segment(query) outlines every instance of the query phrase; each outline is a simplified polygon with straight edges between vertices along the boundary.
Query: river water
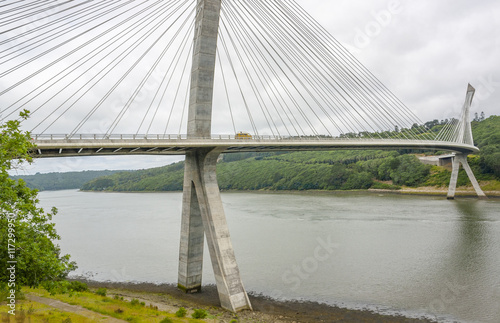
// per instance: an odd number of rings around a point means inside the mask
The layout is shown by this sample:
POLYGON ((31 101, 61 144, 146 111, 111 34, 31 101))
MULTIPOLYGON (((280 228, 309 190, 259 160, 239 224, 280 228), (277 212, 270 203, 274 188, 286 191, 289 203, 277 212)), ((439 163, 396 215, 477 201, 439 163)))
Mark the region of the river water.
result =
MULTIPOLYGON (((430 197, 350 192, 346 193, 296 193, 288 194, 254 193, 223 193, 222 198, 241 275, 247 290, 281 299, 309 300, 354 308, 366 308, 386 313, 396 312, 415 317, 425 315, 443 322, 500 322, 500 200, 461 199, 449 201, 442 197, 430 197)), ((56 206, 60 211, 54 220, 61 238, 60 245, 64 253, 70 253, 79 266, 75 274, 101 281, 176 283, 180 229, 181 193, 94 193, 69 190, 40 192, 40 200, 44 207, 56 206)), ((205 251, 204 284, 214 284, 214 280, 207 249, 205 251)))

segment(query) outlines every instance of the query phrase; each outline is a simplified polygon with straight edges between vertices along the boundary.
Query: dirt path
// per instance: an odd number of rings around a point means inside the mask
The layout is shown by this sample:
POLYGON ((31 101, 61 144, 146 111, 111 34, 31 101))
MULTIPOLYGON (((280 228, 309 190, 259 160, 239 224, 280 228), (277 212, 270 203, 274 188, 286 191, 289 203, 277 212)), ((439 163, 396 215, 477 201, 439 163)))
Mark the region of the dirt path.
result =
POLYGON ((42 297, 30 294, 25 295, 29 300, 47 305, 66 312, 71 312, 85 317, 96 321, 110 323, 121 323, 126 321, 111 317, 103 315, 99 313, 91 311, 80 306, 70 304, 62 302, 58 300, 42 297))

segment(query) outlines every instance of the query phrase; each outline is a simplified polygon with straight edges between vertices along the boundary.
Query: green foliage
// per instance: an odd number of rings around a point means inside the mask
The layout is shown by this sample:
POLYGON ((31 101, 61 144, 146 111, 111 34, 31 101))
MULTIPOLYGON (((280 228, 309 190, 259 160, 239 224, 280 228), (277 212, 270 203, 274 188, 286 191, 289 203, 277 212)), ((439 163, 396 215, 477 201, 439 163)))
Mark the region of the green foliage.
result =
MULTIPOLYGON (((0 300, 6 300, 11 294, 12 287, 9 287, 8 283, 6 282, 0 282, 0 300)), ((23 291, 19 288, 15 290, 15 299, 24 299, 25 297, 23 291)))
POLYGON ((105 288, 98 288, 95 293, 98 295, 105 297, 107 294, 107 289, 105 288))
POLYGON ((391 156, 387 158, 379 165, 376 176, 380 180, 385 181, 390 180, 392 179, 391 174, 398 167, 400 163, 400 161, 397 157, 391 156))
POLYGON ((481 162, 482 168, 485 173, 492 173, 499 178, 500 178, 500 145, 496 145, 494 146, 488 146, 489 149, 485 149, 485 151, 481 153, 481 162))
POLYGON ((38 173, 34 175, 25 175, 11 176, 12 179, 23 179, 28 187, 42 191, 43 190, 54 190, 77 189, 86 183, 96 178, 113 174, 120 171, 116 171, 105 170, 103 171, 88 171, 76 172, 54 173, 50 173, 42 174, 38 173))
POLYGON ((137 299, 135 299, 135 298, 131 300, 131 305, 134 306, 145 306, 145 302, 142 302, 137 299))
MULTIPOLYGON (((230 163, 219 163, 218 168, 219 187, 224 190, 257 190, 261 189, 278 190, 308 190, 312 189, 329 190, 345 189, 344 185, 353 172, 357 172, 358 163, 368 161, 393 155, 398 153, 385 151, 332 151, 328 152, 298 152, 269 156, 261 158, 257 157, 230 163)), ((369 187, 366 183, 372 179, 363 181, 362 185, 358 186, 348 185, 349 189, 359 189, 369 187)), ((365 180, 367 175, 363 174, 365 180)), ((355 181, 353 176, 351 182, 355 181)))
MULTIPOLYGON (((410 150, 387 151, 377 150, 339 150, 335 151, 322 151, 281 153, 225 153, 217 166, 218 183, 221 190, 330 190, 375 188, 398 189, 402 186, 414 186, 424 185, 443 186, 448 185, 450 174, 443 170, 431 172, 431 167, 423 164, 413 155, 414 151, 410 150), (381 181, 392 181, 392 184, 379 183, 381 181)), ((85 184, 81 189, 88 190, 132 191, 182 191, 184 162, 180 162, 168 166, 132 172, 123 172, 96 179, 85 184)), ((493 116, 482 121, 473 122, 473 135, 481 149, 480 156, 469 156, 469 164, 479 180, 500 180, 500 117, 493 116)), ((412 130, 423 133, 436 133, 448 120, 434 120, 421 125, 415 125, 412 130)), ((458 186, 470 184, 463 170, 459 172, 458 186)), ((396 129, 398 133, 402 134, 409 129, 396 129)), ((364 136, 357 134, 353 135, 355 137, 364 136)), ((380 134, 389 136, 395 134, 380 134)))
POLYGON ((402 188, 399 186, 390 184, 374 181, 371 187, 372 189, 376 189, 393 190, 399 190, 402 188))
POLYGON ((192 315, 192 318, 197 319, 203 319, 207 317, 208 316, 208 312, 207 314, 206 310, 200 309, 194 309, 194 311, 192 315))
MULTIPOLYGON (((431 166, 431 173, 422 185, 425 186, 430 186, 447 187, 449 184, 451 176, 451 172, 443 167, 435 166, 431 166)), ((457 180, 457 187, 463 186, 470 185, 470 181, 466 173, 463 169, 460 169, 459 174, 457 180)))
POLYGON ((476 121, 472 122, 473 137, 476 145, 480 148, 479 169, 484 174, 494 174, 498 180, 500 177, 500 116, 490 116, 490 117, 481 121, 476 121))
POLYGON ((70 294, 73 292, 81 292, 88 291, 88 287, 85 283, 77 281, 71 281, 71 282, 64 280, 60 280, 58 281, 46 281, 42 282, 41 286, 48 291, 51 295, 62 294, 70 294))
POLYGON ((451 176, 451 172, 443 167, 436 166, 432 166, 430 172, 430 176, 429 176, 424 184, 424 186, 448 186, 451 176))
MULTIPOLYGON (((0 248, 0 267, 7 268, 7 262, 14 255, 16 262, 16 283, 20 285, 36 286, 47 280, 59 280, 65 278, 69 272, 76 268, 75 263, 70 261, 69 255, 61 256, 59 246, 53 242, 60 239, 51 220, 53 216, 57 214, 57 209, 53 208, 49 213, 42 208, 38 207, 38 192, 27 187, 25 182, 20 179, 15 180, 10 178, 8 172, 18 167, 24 163, 32 163, 30 151, 34 149, 30 134, 20 130, 20 120, 12 120, 0 125, 0 246, 15 245, 15 254, 8 254, 8 247, 0 248)), ((8 282, 9 271, 3 269, 0 273, 0 282, 8 282)), ((29 111, 25 111, 20 114, 22 119, 26 119, 29 111)))
POLYGON ((373 183, 372 175, 368 172, 361 172, 359 173, 354 173, 350 175, 346 182, 342 185, 342 189, 348 190, 359 189, 367 189, 371 187, 373 183))
POLYGON ((167 317, 160 321, 160 323, 172 323, 175 322, 171 319, 167 317))
POLYGON ((97 178, 86 183, 81 188, 82 190, 95 191, 178 191, 182 190, 183 184, 183 174, 184 162, 179 162, 167 166, 143 170, 131 172, 121 172, 111 175, 97 178))
POLYGON ((402 185, 416 187, 425 182, 426 177, 430 174, 430 170, 431 166, 422 164, 418 159, 418 158, 412 155, 403 155, 397 158, 399 162, 397 168, 393 169, 390 175, 392 180, 394 184, 398 185, 402 185))
POLYGON ((175 316, 181 318, 181 317, 185 317, 187 313, 187 310, 183 307, 181 307, 175 314, 175 316))

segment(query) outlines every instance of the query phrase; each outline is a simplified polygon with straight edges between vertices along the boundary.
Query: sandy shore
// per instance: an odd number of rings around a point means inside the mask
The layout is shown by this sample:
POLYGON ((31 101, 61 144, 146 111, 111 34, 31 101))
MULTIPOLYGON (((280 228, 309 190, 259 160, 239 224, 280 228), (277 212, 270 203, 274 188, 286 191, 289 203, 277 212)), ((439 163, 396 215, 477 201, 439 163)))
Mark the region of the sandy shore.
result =
POLYGON ((159 309, 174 312, 180 307, 184 307, 190 311, 196 308, 204 308, 217 317, 213 322, 229 322, 235 318, 240 322, 272 322, 276 323, 287 322, 402 322, 436 322, 425 318, 416 319, 399 316, 383 315, 366 310, 353 310, 325 305, 314 302, 279 301, 260 295, 249 295, 254 311, 243 311, 236 314, 221 309, 215 286, 204 286, 201 293, 193 294, 186 294, 180 291, 176 286, 168 284, 157 285, 146 283, 135 284, 131 283, 119 283, 86 281, 90 288, 104 287, 108 289, 108 295, 118 295, 127 299, 135 298, 158 307, 159 309))

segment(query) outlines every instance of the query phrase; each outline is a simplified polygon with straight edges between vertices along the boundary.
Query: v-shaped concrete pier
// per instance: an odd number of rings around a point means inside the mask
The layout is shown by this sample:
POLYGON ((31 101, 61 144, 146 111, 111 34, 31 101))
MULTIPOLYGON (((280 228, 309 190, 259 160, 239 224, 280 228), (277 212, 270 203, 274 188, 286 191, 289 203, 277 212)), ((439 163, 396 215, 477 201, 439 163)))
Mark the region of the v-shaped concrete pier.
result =
MULTIPOLYGON (((245 309, 252 309, 250 302, 241 280, 239 270, 234 253, 219 191, 216 175, 216 164, 218 156, 228 147, 198 148, 186 153, 183 193, 183 199, 178 281, 178 287, 188 292, 197 292, 201 291, 203 260, 204 238, 205 234, 207 241, 218 292, 222 307, 234 312, 245 309)), ((188 120, 188 138, 205 139, 210 139, 211 133, 212 102, 216 53, 221 0, 198 0, 195 29, 190 98, 188 120)))

